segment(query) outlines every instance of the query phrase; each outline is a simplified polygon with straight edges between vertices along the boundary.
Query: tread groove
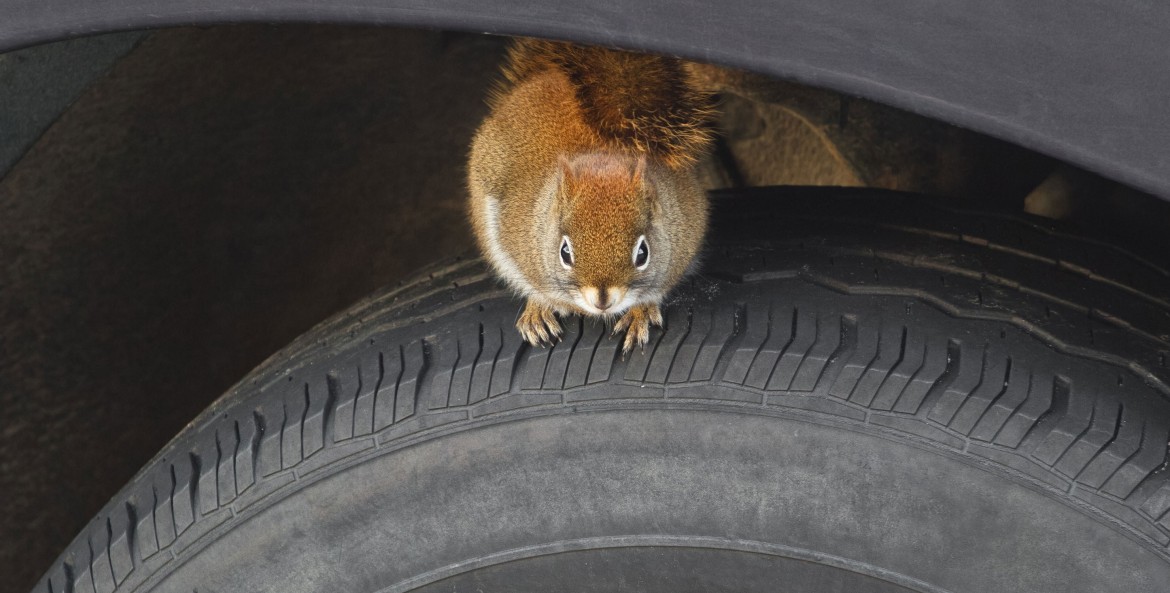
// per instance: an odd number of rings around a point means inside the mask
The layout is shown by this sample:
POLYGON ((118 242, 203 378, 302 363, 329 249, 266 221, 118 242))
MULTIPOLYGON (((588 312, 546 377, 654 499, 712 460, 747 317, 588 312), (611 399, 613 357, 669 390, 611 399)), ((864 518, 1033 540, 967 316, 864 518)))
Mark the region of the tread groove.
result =
POLYGON ((712 326, 721 328, 719 333, 712 332, 702 343, 697 359, 698 361, 689 378, 690 381, 712 381, 717 374, 724 359, 728 348, 739 336, 742 330, 741 320, 743 311, 742 305, 737 303, 718 311, 712 311, 712 326), (717 348, 710 339, 714 334, 720 336, 717 348))
MULTIPOLYGON (((1010 446, 1034 450, 1040 443, 1032 443, 1046 437, 1048 434, 1041 435, 1042 432, 1049 433, 1058 424, 1059 420, 1067 416, 1067 411, 1070 403, 1072 386, 1069 380, 1065 377, 1057 375, 1053 379, 1048 401, 1044 408, 1035 418, 1030 421, 1029 427, 1019 442, 1010 446)), ((1031 396, 1025 402, 1025 406, 1030 402, 1031 396)), ((1030 451, 1028 455, 1034 455, 1030 451)))
POLYGON ((959 363, 959 370, 953 380, 939 395, 927 409, 926 418, 941 425, 947 426, 953 421, 962 404, 966 402, 971 395, 979 390, 984 383, 988 367, 989 345, 985 344, 980 348, 978 373, 971 371, 970 358, 959 363), (963 362, 968 363, 965 368, 963 362))
POLYGON ((334 424, 336 416, 335 407, 340 401, 341 382, 339 376, 334 370, 326 374, 326 398, 321 413, 321 427, 322 445, 337 442, 337 436, 334 424))
MULTIPOLYGON (((179 527, 177 517, 175 517, 175 493, 177 486, 177 479, 173 462, 170 466, 171 490, 170 495, 168 499, 169 513, 171 517, 173 533, 175 537, 176 540, 181 533, 179 527)), ((168 541, 168 545, 172 542, 168 541)))
POLYGON ((1116 442, 1122 426, 1125 409, 1124 404, 1117 404, 1118 412, 1114 421, 1112 431, 1109 437, 1092 455, 1086 463, 1072 477, 1075 481, 1080 481, 1085 472, 1116 442))
POLYGON ((875 332, 876 338, 876 343, 873 356, 861 369, 857 374, 856 380, 848 388, 848 393, 838 395, 849 401, 853 401, 855 393, 875 364, 880 358, 883 348, 884 333, 880 328, 875 332))
MULTIPOLYGON (((1089 485, 1096 489, 1108 493, 1104 487, 1142 451, 1141 443, 1145 440, 1146 424, 1143 420, 1140 424, 1137 442, 1133 449, 1124 458, 1120 458, 1113 468, 1108 471, 1109 472, 1089 485)), ((1114 440, 1109 443, 1102 449, 1101 453, 1086 465, 1086 471, 1092 468, 1093 464, 1103 455, 1108 453, 1111 446, 1115 446, 1118 441, 1114 440)), ((1119 424, 1118 429, 1121 430, 1123 422, 1121 420, 1124 415, 1124 411, 1119 416, 1119 424)), ((1116 439, 1117 435, 1113 438, 1116 439)))
POLYGON ((762 340, 755 347, 750 350, 750 357, 743 369, 742 377, 736 382, 742 385, 746 384, 747 377, 752 369, 754 368, 758 357, 762 348, 771 338, 771 330, 773 326, 773 319, 774 313, 771 302, 767 304, 766 321, 763 325, 764 334, 762 340))
POLYGON ((109 571, 109 573, 114 581, 115 587, 118 583, 117 573, 115 570, 113 562, 113 549, 114 533, 111 518, 107 516, 105 521, 106 535, 106 554, 105 552, 106 567, 109 571))
MULTIPOLYGON (((979 412, 977 417, 968 425, 964 425, 955 429, 962 433, 970 435, 984 420, 987 416, 988 412, 994 408, 1002 399, 1008 391, 1011 381, 1013 370, 1013 359, 1010 355, 1006 357, 1004 374, 1002 384, 1000 389, 991 399, 986 401, 979 412)), ((952 428, 959 420, 957 415, 952 422, 952 428)))
POLYGON ((151 519, 154 524, 155 548, 158 550, 163 550, 164 548, 159 538, 158 515, 157 511, 159 502, 156 484, 151 483, 152 499, 152 517, 151 519))
MULTIPOLYGON (((379 349, 377 360, 378 372, 371 398, 370 432, 361 432, 361 434, 370 434, 379 430, 379 420, 382 416, 381 410, 386 409, 387 405, 382 392, 382 386, 385 375, 385 358, 384 353, 379 349)), ((395 395, 390 398, 389 406, 391 422, 392 424, 397 404, 395 395)), ((400 361, 401 359, 401 346, 398 347, 400 361)), ((354 434, 359 434, 356 430, 354 434)))
MULTIPOLYGON (((423 394, 431 369, 431 362, 434 346, 430 340, 424 339, 419 342, 419 366, 413 379, 413 388, 406 399, 411 406, 411 412, 403 417, 409 417, 417 413, 421 413, 421 402, 423 394)), ((399 375, 399 380, 396 384, 395 401, 398 401, 398 394, 401 390, 402 379, 405 375, 405 360, 399 375)), ((399 421, 397 410, 394 417, 395 423, 399 421)))
POLYGON ((95 556, 92 543, 92 538, 87 537, 87 543, 89 555, 89 566, 87 570, 90 590, 95 592, 95 593, 99 591, 96 581, 95 575, 94 564, 95 556))
POLYGON ((906 400, 901 397, 896 401, 893 410, 898 412, 915 415, 931 410, 934 403, 954 382, 963 359, 961 343, 952 338, 947 340, 945 359, 945 365, 941 373, 936 378, 928 380, 931 386, 917 401, 906 400))
POLYGON ((266 431, 266 421, 264 416, 259 409, 254 409, 252 412, 253 419, 256 429, 253 435, 251 452, 252 468, 251 475, 253 484, 260 477, 257 473, 261 442, 266 431))
POLYGON ((130 552, 131 567, 131 571, 137 568, 142 556, 138 540, 137 527, 139 523, 138 518, 138 514, 134 504, 128 499, 124 505, 127 516, 129 526, 125 532, 128 548, 130 552))
POLYGON ((234 474, 234 467, 229 467, 222 454, 221 431, 217 429, 215 435, 214 441, 216 454, 216 462, 213 478, 217 483, 217 491, 218 497, 217 504, 221 505, 227 502, 235 495, 234 474), (229 485, 228 480, 230 479, 233 483, 229 485))
POLYGON ((843 365, 838 373, 834 382, 828 389, 828 395, 847 401, 864 375, 865 371, 872 365, 879 355, 882 340, 881 319, 874 319, 868 323, 859 319, 855 334, 855 340, 851 345, 848 359, 843 360, 843 365))
POLYGON ((201 457, 193 451, 188 453, 188 457, 192 467, 189 490, 191 511, 193 522, 198 520, 201 515, 198 505, 199 497, 199 478, 201 474, 201 457))
MULTIPOLYGON (((509 389, 516 389, 519 384, 517 379, 527 362, 530 346, 526 341, 520 340, 517 348, 512 360, 510 377, 509 378, 509 389)), ((501 332, 504 330, 501 327, 501 332)))
MULTIPOLYGON (((337 430, 334 430, 334 443, 352 438, 364 433, 359 433, 359 417, 361 414, 359 408, 359 400, 362 395, 364 384, 364 375, 361 360, 354 362, 354 375, 356 384, 350 399, 349 410, 349 420, 348 435, 343 434, 338 440, 337 430)), ((339 413, 336 417, 343 425, 344 423, 339 413)), ((339 406, 344 404, 344 402, 339 402, 339 406)), ((377 355, 381 358, 380 350, 377 355)))
POLYGON ((694 312, 692 308, 686 308, 686 321, 685 328, 681 337, 677 342, 670 355, 670 359, 666 366, 661 382, 665 384, 669 381, 672 373, 678 360, 679 353, 691 333, 693 326, 694 312))
MULTIPOLYGON (((856 347, 857 321, 853 315, 840 315, 839 320, 839 333, 837 346, 829 356, 821 370, 813 387, 814 389, 820 386, 822 381, 826 379, 830 368, 837 366, 838 362, 845 360, 845 355, 850 352, 856 347)), ((831 380, 835 382, 840 372, 839 367, 831 380)))

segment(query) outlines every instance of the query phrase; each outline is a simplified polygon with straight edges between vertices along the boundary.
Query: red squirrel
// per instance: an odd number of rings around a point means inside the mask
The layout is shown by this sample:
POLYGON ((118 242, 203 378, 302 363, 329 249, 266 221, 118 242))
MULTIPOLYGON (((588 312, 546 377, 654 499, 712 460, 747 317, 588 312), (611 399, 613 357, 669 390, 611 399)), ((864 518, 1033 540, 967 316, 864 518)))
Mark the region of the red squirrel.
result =
POLYGON ((616 321, 614 335, 626 330, 623 353, 648 342, 651 326, 662 326, 661 302, 693 263, 707 230, 708 200, 697 179, 696 166, 712 143, 712 94, 701 89, 684 62, 673 58, 525 38, 514 42, 507 55, 502 81, 489 98, 490 113, 474 135, 469 162, 470 216, 478 245, 497 275, 528 301, 516 324, 524 339, 535 346, 557 341, 563 332, 558 317, 576 313, 616 321))

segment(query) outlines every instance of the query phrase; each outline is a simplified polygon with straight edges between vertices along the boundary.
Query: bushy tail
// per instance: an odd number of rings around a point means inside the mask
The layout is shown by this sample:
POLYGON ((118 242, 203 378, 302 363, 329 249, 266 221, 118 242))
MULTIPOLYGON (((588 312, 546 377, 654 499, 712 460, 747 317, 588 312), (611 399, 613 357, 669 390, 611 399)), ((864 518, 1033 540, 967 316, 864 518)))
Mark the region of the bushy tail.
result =
POLYGON ((497 92, 497 96, 534 75, 554 69, 564 72, 576 90, 576 96, 586 122, 603 140, 624 148, 642 152, 672 167, 682 167, 693 163, 707 150, 712 140, 713 99, 711 93, 700 88, 682 61, 674 58, 535 39, 520 39, 510 48, 504 68, 505 82, 497 92))

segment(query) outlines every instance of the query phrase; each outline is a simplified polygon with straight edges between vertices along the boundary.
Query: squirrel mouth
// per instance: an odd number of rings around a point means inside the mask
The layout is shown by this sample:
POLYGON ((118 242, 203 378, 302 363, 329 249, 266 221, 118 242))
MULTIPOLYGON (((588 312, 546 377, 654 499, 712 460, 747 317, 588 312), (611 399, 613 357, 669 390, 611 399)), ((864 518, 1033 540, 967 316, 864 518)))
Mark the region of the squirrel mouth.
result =
POLYGON ((573 296, 573 300, 576 307, 584 314, 608 318, 619 316, 630 308, 635 303, 636 299, 632 291, 628 290, 624 290, 620 298, 604 308, 599 307, 594 304, 581 291, 573 296))

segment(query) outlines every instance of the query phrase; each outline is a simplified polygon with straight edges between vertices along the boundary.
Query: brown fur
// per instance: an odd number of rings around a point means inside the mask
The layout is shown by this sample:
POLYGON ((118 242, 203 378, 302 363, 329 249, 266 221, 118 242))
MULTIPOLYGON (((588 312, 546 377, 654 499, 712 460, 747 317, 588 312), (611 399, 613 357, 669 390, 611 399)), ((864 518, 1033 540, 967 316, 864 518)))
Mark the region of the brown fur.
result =
POLYGON ((569 80, 584 121, 605 143, 618 150, 633 150, 660 160, 671 167, 688 166, 707 151, 712 140, 713 96, 698 86, 690 70, 677 58, 636 53, 536 39, 522 39, 511 45, 503 72, 505 80, 493 91, 491 101, 494 105, 514 87, 535 76, 551 70, 562 72, 569 80))
POLYGON ((583 286, 624 286, 630 284, 633 270, 627 264, 630 258, 630 249, 614 249, 615 245, 625 246, 628 238, 645 234, 650 221, 651 196, 637 164, 631 168, 627 162, 604 155, 588 155, 562 163, 564 181, 561 191, 564 230, 575 239, 574 247, 578 261, 575 272, 576 277, 583 286))

